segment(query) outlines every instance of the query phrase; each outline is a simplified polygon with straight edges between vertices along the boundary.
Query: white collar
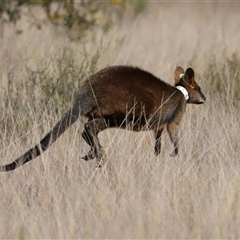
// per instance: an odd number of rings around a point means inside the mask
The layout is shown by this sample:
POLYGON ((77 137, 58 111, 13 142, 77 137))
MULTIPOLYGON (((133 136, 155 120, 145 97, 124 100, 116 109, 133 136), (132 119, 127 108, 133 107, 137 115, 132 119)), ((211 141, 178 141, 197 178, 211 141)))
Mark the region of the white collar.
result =
POLYGON ((189 95, 187 90, 183 87, 179 85, 176 87, 176 88, 182 92, 186 100, 190 99, 189 98, 189 95))

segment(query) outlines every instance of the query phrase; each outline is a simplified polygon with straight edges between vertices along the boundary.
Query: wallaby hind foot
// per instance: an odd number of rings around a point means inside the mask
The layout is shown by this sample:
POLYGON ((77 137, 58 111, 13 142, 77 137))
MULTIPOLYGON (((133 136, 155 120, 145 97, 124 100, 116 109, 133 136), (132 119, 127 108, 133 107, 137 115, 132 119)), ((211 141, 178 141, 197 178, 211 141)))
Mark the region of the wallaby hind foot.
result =
POLYGON ((90 150, 87 155, 86 155, 83 157, 81 158, 86 161, 92 160, 96 157, 94 151, 90 150))
POLYGON ((106 153, 104 149, 104 148, 101 147, 99 150, 100 150, 98 153, 97 158, 96 156, 97 161, 96 159, 97 164, 96 167, 100 168, 105 165, 106 161, 106 153))
POLYGON ((177 147, 175 148, 174 149, 169 155, 172 157, 174 157, 178 155, 178 148, 177 147))

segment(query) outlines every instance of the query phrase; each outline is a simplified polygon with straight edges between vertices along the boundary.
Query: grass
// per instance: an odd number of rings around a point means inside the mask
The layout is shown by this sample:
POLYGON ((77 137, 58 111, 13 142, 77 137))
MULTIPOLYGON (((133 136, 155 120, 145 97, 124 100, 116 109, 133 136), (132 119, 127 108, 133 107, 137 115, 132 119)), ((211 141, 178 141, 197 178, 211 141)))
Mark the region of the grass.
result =
POLYGON ((153 152, 154 144, 153 134, 149 132, 134 133, 118 129, 111 129, 100 133, 100 139, 107 152, 108 162, 102 170, 95 169, 95 161, 84 162, 81 158, 90 150, 81 137, 83 121, 78 121, 47 151, 40 157, 12 172, 0 174, 0 239, 69 239, 112 238, 116 239, 195 238, 240 238, 240 214, 239 159, 239 110, 240 104, 238 92, 240 82, 239 75, 239 53, 235 43, 238 36, 237 26, 230 24, 240 19, 235 3, 211 3, 152 3, 135 18, 126 16, 121 24, 117 25, 104 36, 96 34, 94 38, 82 44, 73 42, 48 28, 40 32, 34 28, 18 36, 18 43, 13 42, 15 29, 29 29, 26 19, 13 28, 5 29, 4 36, 0 41, 3 47, 0 52, 1 88, 1 114, 0 118, 1 164, 9 163, 36 144, 61 116, 71 103, 73 93, 83 79, 96 70, 111 64, 128 64, 137 65, 152 72, 168 82, 172 82, 174 68, 178 65, 185 67, 192 66, 196 72, 196 79, 207 98, 206 104, 200 106, 188 105, 179 133, 180 143, 180 153, 175 159, 169 156, 172 146, 165 130, 163 134, 161 154, 156 158, 153 152))

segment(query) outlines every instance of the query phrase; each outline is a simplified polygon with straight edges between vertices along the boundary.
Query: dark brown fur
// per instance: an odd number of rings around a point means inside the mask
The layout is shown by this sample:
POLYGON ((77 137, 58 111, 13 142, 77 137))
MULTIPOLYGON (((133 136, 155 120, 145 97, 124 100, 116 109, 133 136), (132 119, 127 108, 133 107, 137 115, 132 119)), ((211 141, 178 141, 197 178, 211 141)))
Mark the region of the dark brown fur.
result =
POLYGON ((115 127, 126 128, 134 131, 147 130, 154 130, 156 141, 154 151, 157 156, 161 150, 161 135, 165 126, 174 145, 174 150, 170 155, 175 157, 178 153, 178 139, 177 135, 178 127, 186 108, 186 103, 193 103, 197 104, 202 103, 206 100, 194 78, 194 72, 190 67, 185 73, 181 67, 177 67, 174 74, 175 86, 183 86, 187 91, 189 95, 188 101, 186 101, 182 92, 151 74, 138 68, 129 66, 114 66, 105 68, 88 78, 80 89, 74 102, 71 108, 44 138, 34 147, 13 162, 0 168, 0 171, 9 171, 14 169, 37 157, 44 151, 71 125, 81 116, 85 116, 88 120, 84 126, 84 130, 82 136, 91 148, 89 152, 83 159, 88 160, 92 159, 96 157, 98 167, 104 159, 104 151, 99 142, 97 135, 100 131, 110 127, 115 127), (184 77, 179 78, 181 73, 184 73, 184 77))

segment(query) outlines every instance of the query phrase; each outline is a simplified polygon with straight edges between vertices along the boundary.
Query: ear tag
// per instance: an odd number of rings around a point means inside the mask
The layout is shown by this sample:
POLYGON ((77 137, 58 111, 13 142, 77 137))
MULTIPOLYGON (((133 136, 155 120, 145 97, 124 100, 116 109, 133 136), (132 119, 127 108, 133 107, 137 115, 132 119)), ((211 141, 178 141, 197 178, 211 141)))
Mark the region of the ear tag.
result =
POLYGON ((182 73, 179 75, 180 79, 184 77, 184 74, 182 73))

